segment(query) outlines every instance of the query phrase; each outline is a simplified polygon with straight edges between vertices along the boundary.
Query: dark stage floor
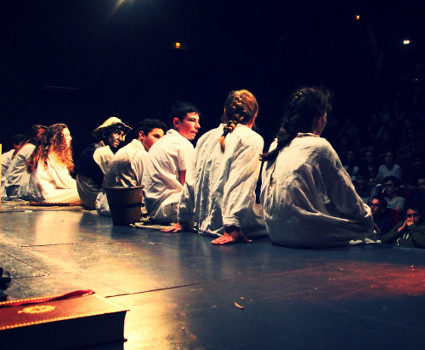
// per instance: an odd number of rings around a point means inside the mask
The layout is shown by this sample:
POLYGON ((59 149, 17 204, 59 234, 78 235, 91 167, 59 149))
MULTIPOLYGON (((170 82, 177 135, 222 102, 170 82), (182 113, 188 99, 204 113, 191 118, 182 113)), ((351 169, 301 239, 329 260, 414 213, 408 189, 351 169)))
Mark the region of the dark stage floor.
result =
MULTIPOLYGON (((11 272, 13 282, 7 292, 12 299, 69 292, 78 289, 90 289, 129 309, 125 323, 125 349, 397 349, 423 349, 425 341, 425 252, 421 250, 395 248, 375 245, 338 249, 306 250, 285 248, 272 245, 268 239, 257 240, 253 243, 218 247, 210 245, 210 239, 189 233, 167 234, 152 229, 128 227, 114 227, 109 219, 77 208, 59 209, 13 208, 4 204, 0 216, 0 265, 11 272)), ((96 349, 121 349, 122 344, 113 344, 96 349)))

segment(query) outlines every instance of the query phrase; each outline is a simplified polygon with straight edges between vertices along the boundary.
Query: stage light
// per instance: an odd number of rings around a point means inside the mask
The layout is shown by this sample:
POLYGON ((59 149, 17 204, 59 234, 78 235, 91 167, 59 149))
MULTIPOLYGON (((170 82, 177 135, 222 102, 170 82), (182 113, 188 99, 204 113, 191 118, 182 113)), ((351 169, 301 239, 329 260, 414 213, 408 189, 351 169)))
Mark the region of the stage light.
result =
POLYGON ((176 49, 181 49, 181 43, 179 42, 175 42, 175 45, 174 45, 176 49))
POLYGON ((403 40, 403 45, 408 45, 412 42, 408 39, 404 39, 406 40, 403 40))
POLYGON ((358 21, 360 20, 360 15, 358 14, 355 15, 355 20, 358 21))

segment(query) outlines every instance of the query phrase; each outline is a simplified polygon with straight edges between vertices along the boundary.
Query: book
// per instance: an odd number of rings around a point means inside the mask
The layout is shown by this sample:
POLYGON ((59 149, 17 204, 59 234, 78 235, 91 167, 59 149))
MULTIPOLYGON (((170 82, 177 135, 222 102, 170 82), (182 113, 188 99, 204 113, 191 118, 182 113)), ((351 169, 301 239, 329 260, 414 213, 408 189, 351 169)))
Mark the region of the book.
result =
POLYGON ((124 322, 127 309, 115 304, 91 291, 78 291, 62 295, 22 299, 0 302, 0 349, 71 349, 79 347, 102 344, 112 342, 124 342, 124 322))

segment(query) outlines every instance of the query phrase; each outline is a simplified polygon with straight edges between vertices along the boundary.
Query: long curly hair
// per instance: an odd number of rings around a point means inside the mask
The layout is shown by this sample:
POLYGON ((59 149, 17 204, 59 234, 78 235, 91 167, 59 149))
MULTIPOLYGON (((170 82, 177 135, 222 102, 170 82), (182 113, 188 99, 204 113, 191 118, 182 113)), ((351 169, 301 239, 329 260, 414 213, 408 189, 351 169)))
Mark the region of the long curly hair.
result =
POLYGON ((44 133, 40 142, 27 162, 27 169, 31 174, 37 168, 39 161, 43 162, 44 166, 47 166, 47 160, 49 155, 53 155, 57 161, 66 166, 71 173, 74 167, 72 156, 72 150, 71 145, 68 145, 63 133, 63 129, 68 129, 67 125, 62 123, 56 123, 58 124, 53 124, 47 128, 46 132, 44 133))
POLYGON ((241 90, 235 90, 230 92, 224 104, 223 123, 226 123, 223 129, 223 133, 219 140, 223 153, 225 149, 225 137, 235 129, 238 124, 248 124, 258 112, 259 108, 258 103, 254 95, 248 90, 243 89, 241 90))

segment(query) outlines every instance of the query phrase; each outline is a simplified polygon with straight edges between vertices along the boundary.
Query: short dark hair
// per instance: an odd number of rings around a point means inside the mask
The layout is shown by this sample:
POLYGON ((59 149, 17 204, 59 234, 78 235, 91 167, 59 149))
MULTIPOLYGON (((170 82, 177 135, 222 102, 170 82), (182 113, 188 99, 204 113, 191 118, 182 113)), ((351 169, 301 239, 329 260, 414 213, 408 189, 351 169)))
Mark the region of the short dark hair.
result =
MULTIPOLYGON (((150 118, 148 118, 138 122, 137 126, 135 130, 137 134, 141 131, 143 131, 144 135, 146 135, 154 129, 157 128, 164 130, 164 133, 167 129, 167 128, 166 124, 162 121, 158 119, 150 118)), ((135 138, 137 138, 137 135, 136 136, 135 134, 135 138)))
POLYGON ((172 104, 170 115, 171 113, 171 118, 177 117, 180 121, 183 121, 187 114, 190 113, 196 113, 200 115, 199 109, 194 105, 188 102, 177 100, 172 104))
POLYGON ((400 187, 401 183, 400 179, 394 176, 388 176, 383 179, 384 183, 388 181, 392 181, 394 185, 394 186, 399 187, 400 187))
POLYGON ((386 209, 387 207, 387 202, 384 197, 379 195, 376 195, 372 197, 370 203, 371 203, 373 199, 375 199, 379 200, 380 203, 382 208, 386 209))
POLYGON ((417 212, 422 213, 423 208, 419 205, 413 202, 408 203, 405 207, 405 212, 406 214, 408 209, 409 210, 419 211, 417 212))

